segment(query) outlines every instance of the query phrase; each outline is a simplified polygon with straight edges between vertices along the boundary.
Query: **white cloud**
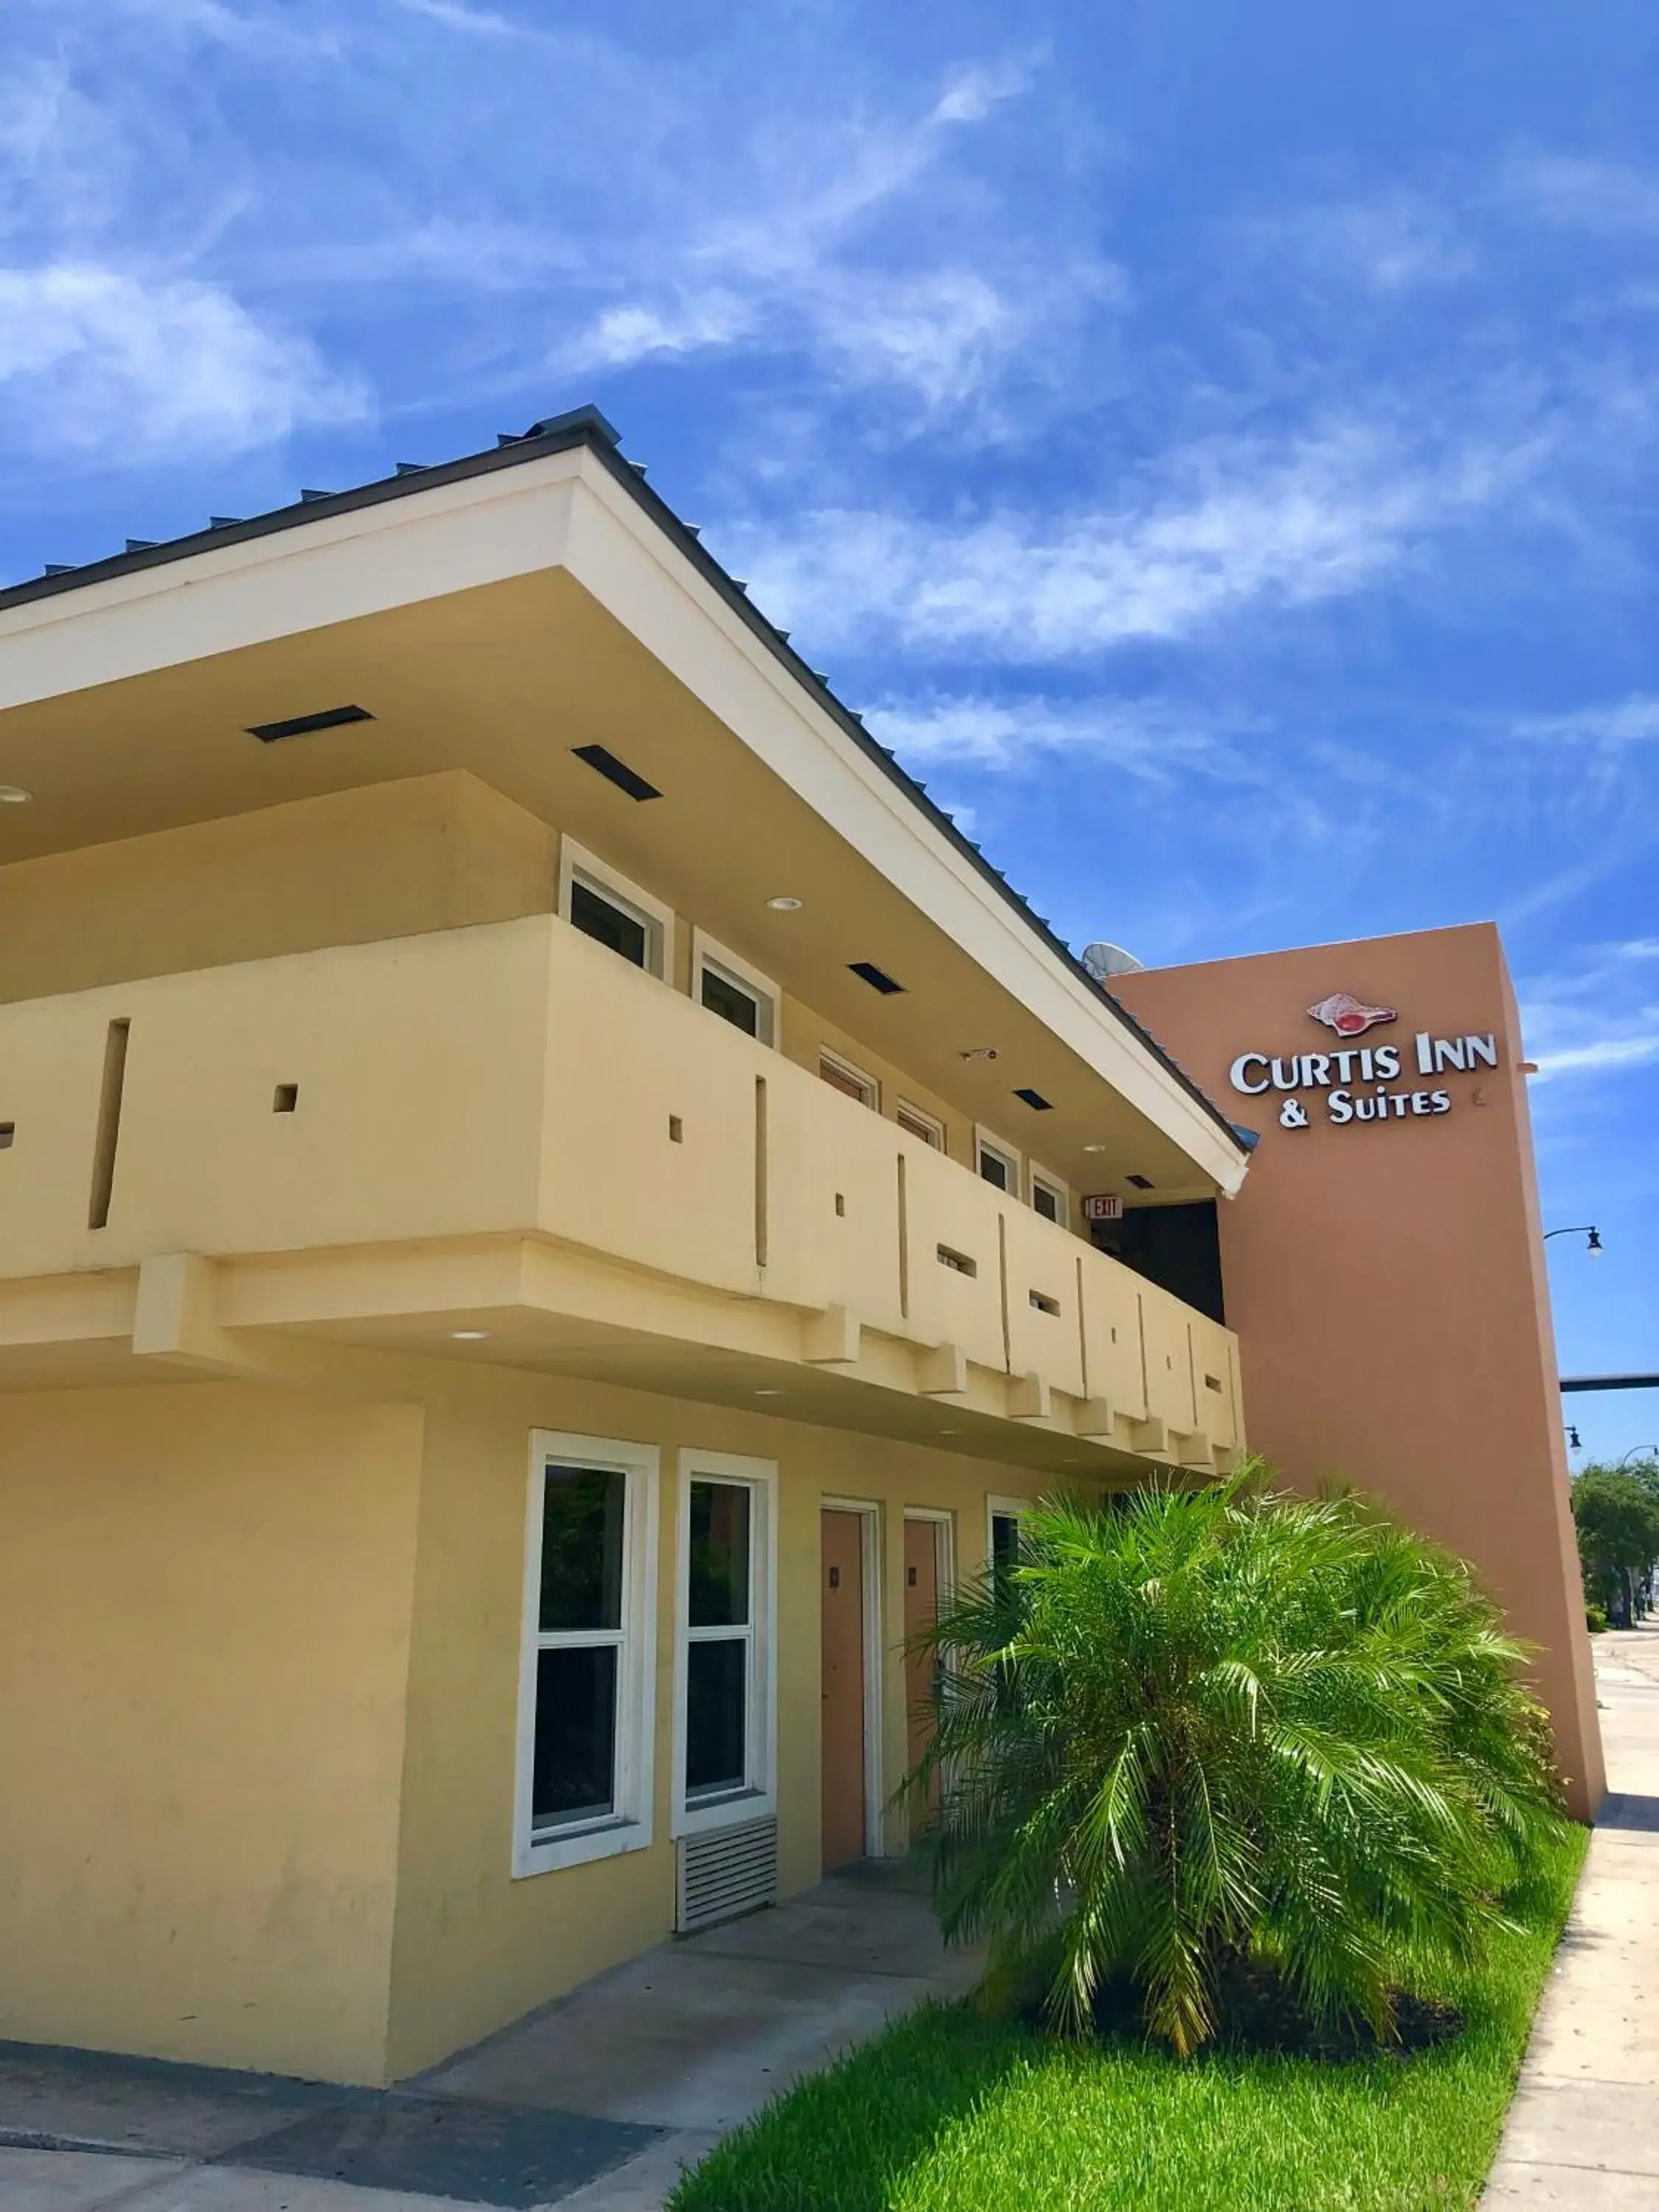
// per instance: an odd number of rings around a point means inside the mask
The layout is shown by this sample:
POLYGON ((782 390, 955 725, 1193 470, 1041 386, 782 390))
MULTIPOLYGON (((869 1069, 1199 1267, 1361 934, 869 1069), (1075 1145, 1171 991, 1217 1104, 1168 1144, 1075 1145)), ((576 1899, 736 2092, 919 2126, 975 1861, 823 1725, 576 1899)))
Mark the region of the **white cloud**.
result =
POLYGON ((1659 231, 1659 173, 1629 163, 1540 152, 1510 161, 1498 173, 1492 197, 1502 205, 1530 217, 1564 228, 1607 234, 1659 231))
POLYGON ((663 306, 629 305, 607 309, 557 350, 559 365, 571 370, 622 367, 650 358, 729 345, 748 333, 753 324, 753 309, 732 292, 720 290, 685 295, 663 306))
POLYGON ((495 11, 459 4, 461 0, 398 0, 398 4, 410 13, 418 15, 468 35, 495 39, 513 39, 524 35, 520 27, 495 11))
POLYGON ((635 273, 628 297, 605 308, 553 350, 555 365, 570 370, 744 346, 751 352, 805 353, 818 365, 828 389, 887 386, 903 391, 927 415, 977 402, 1014 369, 1041 384, 1063 350, 1064 336, 1101 309, 1121 307, 1127 292, 1123 273, 1102 258, 1049 246, 1046 257, 981 221, 970 254, 960 244, 963 224, 947 158, 956 140, 1029 89, 1032 69, 1022 63, 960 70, 921 117, 864 120, 805 139, 764 131, 738 152, 732 184, 707 193, 701 215, 629 239, 626 263, 635 273))
POLYGON ((869 510, 826 510, 801 516, 791 534, 756 528, 738 532, 742 568, 770 613, 790 627, 811 624, 816 646, 876 643, 1017 663, 1073 659, 1134 641, 1182 639, 1244 609, 1302 606, 1358 591, 1413 557, 1422 542, 1489 501, 1532 465, 1527 451, 1469 448, 1442 457, 1413 452, 1402 434, 1354 422, 1281 446, 1247 437, 1209 441, 1176 453, 1121 506, 1051 516, 1002 512, 966 525, 869 510))
POLYGON ((1522 738, 1556 742, 1588 744, 1615 748, 1659 739, 1659 695, 1632 694, 1620 701, 1585 708, 1575 713, 1519 718, 1510 725, 1516 735, 1522 738))
POLYGON ((1586 949, 1582 964, 1575 970, 1559 971, 1534 981, 1522 994, 1522 1025, 1529 1054, 1538 1064, 1540 1081, 1560 1077, 1629 1070, 1659 1061, 1659 939, 1642 938, 1586 949))
POLYGON ((365 411, 365 397, 350 381, 331 372, 308 342, 264 325, 221 288, 183 277, 152 280, 90 264, 33 269, 0 268, 0 382, 7 442, 106 453, 112 458, 148 458, 173 447, 230 450, 276 440, 302 422, 347 420, 365 411))
POLYGON ((1539 1081, 1559 1075, 1601 1072, 1644 1065, 1659 1059, 1659 1028, 1644 1036, 1600 1039, 1585 1045, 1540 1054, 1537 1062, 1539 1081))
MULTIPOLYGON (((0 76, 0 263, 153 268, 219 281, 235 297, 285 287, 295 317, 362 318, 348 289, 368 281, 447 316, 431 340, 448 386, 517 387, 653 362, 690 362, 741 349, 816 384, 823 409, 878 392, 884 442, 906 438, 947 410, 959 435, 1029 434, 1039 391, 1058 391, 1060 359, 1082 360, 1081 332, 1122 301, 1123 279, 1053 212, 1020 218, 1000 167, 1012 116, 1038 81, 1040 55, 978 60, 901 83, 830 44, 814 77, 723 76, 744 45, 735 30, 678 60, 613 29, 580 30, 510 0, 367 0, 344 11, 315 0, 15 0, 38 34, 0 76)), ((389 374, 404 403, 419 378, 400 362, 389 374)))
POLYGON ((1397 189, 1372 198, 1308 204, 1247 225, 1248 234, 1259 252, 1302 263, 1316 274, 1358 283, 1381 294, 1399 293, 1456 283, 1474 271, 1477 258, 1473 242, 1449 210, 1419 193, 1397 189))
POLYGON ((932 122, 946 125, 980 122, 997 106, 1025 92, 1031 84, 1035 67, 1030 60, 1012 60, 996 66, 974 65, 958 71, 947 85, 931 113, 932 122))
POLYGON ((1196 771, 1230 779, 1244 772, 1243 761, 1217 726, 1158 699, 1004 697, 929 692, 913 699, 889 698, 871 709, 866 717, 872 732, 909 764, 954 763, 988 771, 1018 770, 1039 756, 1073 752, 1106 763, 1147 781, 1166 781, 1181 774, 1196 771))

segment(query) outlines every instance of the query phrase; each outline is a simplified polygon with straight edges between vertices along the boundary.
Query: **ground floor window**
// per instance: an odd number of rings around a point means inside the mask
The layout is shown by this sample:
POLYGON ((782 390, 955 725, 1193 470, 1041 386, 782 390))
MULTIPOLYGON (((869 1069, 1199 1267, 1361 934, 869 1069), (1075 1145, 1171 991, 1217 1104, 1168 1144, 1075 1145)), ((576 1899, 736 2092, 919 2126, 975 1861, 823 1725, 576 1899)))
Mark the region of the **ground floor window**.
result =
POLYGON ((526 1542, 514 1854, 514 1873, 526 1875, 647 1845, 650 1842, 658 1454, 654 1447, 538 1431, 532 1437, 526 1542))
POLYGON ((681 1454, 679 1637, 676 1726, 677 1833, 690 1833, 732 1820, 760 1818, 775 1810, 775 1466, 726 1454, 681 1454))
POLYGON ((1002 1584, 1018 1560, 1023 1522, 1030 1510, 1030 1501, 994 1498, 988 1499, 988 1567, 994 1583, 1002 1584))

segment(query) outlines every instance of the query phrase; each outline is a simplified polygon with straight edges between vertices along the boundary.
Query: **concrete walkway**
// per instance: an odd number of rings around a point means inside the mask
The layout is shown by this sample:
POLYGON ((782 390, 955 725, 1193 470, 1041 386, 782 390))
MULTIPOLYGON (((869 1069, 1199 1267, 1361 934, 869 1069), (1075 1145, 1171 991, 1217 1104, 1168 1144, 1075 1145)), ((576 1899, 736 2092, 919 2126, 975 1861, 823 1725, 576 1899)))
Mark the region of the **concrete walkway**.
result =
MULTIPOLYGON (((0 2045, 0 2206, 7 2212, 465 2212, 483 2203, 530 2212, 658 2212, 679 2170, 782 2088, 929 1995, 955 1996, 972 1982, 974 1962, 942 1952, 925 1898, 901 1869, 871 1866, 755 1917, 655 1949, 419 2078, 383 2094, 0 2045)), ((1533 2206, 1611 2212, 1659 2193, 1659 2009, 1645 2001, 1644 1978, 1659 1966, 1659 1625, 1596 1639, 1598 1682, 1613 1788, 1547 1991, 1482 2212, 1533 2206)))
POLYGON ((973 1981, 974 1961, 943 1952, 925 1895, 905 1868, 877 1864, 846 1874, 777 1908, 647 1953, 428 2073, 386 2093, 0 2044, 0 2206, 7 2212, 452 2212, 485 2204, 526 2212, 656 2212, 680 2170, 782 2088, 931 1995, 957 1996, 973 1981))
POLYGON ((1482 2212, 1543 2207, 1601 2212, 1652 2201, 1659 2188, 1659 2013, 1645 1984, 1659 1968, 1659 1622, 1595 1638, 1597 1679, 1611 1792, 1595 1832, 1571 1922, 1545 1996, 1482 2212))

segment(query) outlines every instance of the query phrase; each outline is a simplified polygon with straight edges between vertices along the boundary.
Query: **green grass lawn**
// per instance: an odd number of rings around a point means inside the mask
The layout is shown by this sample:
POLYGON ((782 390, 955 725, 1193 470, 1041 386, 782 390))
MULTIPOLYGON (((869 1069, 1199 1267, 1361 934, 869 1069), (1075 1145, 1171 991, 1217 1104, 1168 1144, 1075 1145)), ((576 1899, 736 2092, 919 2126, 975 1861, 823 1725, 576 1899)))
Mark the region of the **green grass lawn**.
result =
POLYGON ((1446 1993, 1467 2022, 1459 2036, 1415 2055, 1339 2062, 1277 2056, 1218 2054, 1183 2064, 1144 2043, 1066 2045, 1018 2027, 981 2021, 963 2007, 927 2006, 823 2075, 805 2081, 718 2147, 672 2196, 669 2212, 1442 2212, 1474 2203, 1490 2166, 1532 2019, 1588 1839, 1573 1829, 1559 1847, 1559 1909, 1549 1927, 1510 1940, 1477 1980, 1446 1993))

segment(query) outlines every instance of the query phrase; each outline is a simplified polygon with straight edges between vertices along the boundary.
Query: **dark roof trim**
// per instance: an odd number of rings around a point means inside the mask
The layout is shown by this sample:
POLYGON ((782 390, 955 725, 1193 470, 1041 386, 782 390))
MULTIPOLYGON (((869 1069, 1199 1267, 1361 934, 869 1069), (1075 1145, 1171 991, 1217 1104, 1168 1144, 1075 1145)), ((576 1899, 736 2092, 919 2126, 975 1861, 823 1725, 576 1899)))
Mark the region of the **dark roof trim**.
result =
POLYGON ((1659 1388, 1659 1373, 1560 1377, 1559 1387, 1563 1393, 1603 1391, 1659 1388))
POLYGON ((878 766, 1109 1013, 1171 1074, 1236 1151, 1246 1152, 1237 1131, 1206 1093, 1114 996, 1106 990, 888 750, 878 744, 752 602, 662 498, 645 483, 641 469, 620 455, 618 432, 596 406, 585 405, 538 422, 520 437, 505 437, 493 448, 424 469, 404 469, 369 483, 320 497, 314 493, 261 516, 218 526, 0 589, 0 611, 58 596, 106 580, 313 523, 581 447, 592 453, 761 641, 831 715, 848 737, 878 766))

